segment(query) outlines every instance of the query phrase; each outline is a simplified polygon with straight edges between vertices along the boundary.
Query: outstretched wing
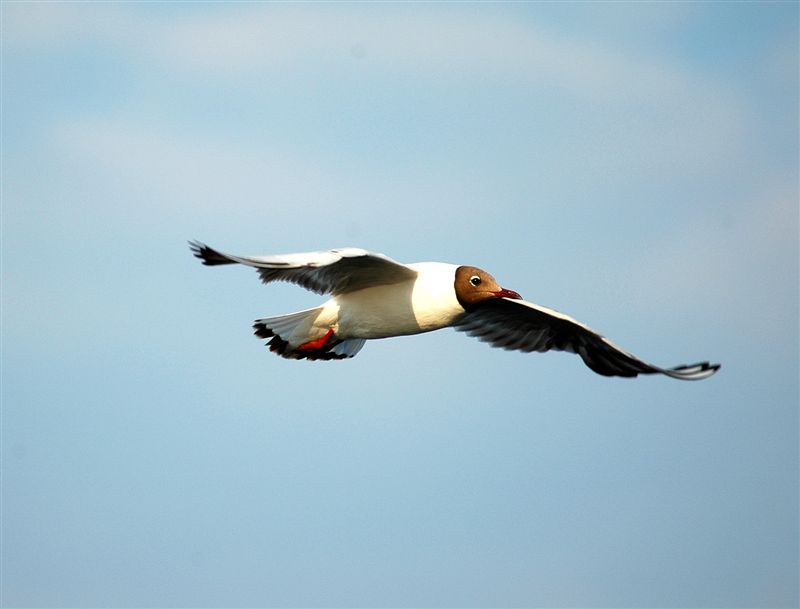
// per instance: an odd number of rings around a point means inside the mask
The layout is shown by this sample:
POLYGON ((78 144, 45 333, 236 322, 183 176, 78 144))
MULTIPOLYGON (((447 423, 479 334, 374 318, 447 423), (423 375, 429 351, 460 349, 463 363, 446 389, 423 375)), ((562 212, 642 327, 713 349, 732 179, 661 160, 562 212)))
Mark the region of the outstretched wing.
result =
POLYGON ((588 367, 601 375, 610 376, 635 377, 639 374, 664 374, 673 378, 688 380, 698 380, 712 376, 721 365, 705 362, 666 369, 652 365, 623 350, 601 335, 577 321, 556 311, 522 300, 507 298, 499 298, 485 301, 462 317, 456 324, 456 328, 495 346, 513 350, 545 352, 551 350, 565 351, 579 354, 588 367))
POLYGON ((275 281, 285 281, 296 284, 319 294, 341 294, 375 286, 391 284, 413 279, 418 274, 414 270, 383 255, 358 248, 346 248, 314 252, 254 257, 225 254, 196 241, 189 241, 190 247, 194 255, 206 265, 242 264, 256 268, 263 283, 275 281))

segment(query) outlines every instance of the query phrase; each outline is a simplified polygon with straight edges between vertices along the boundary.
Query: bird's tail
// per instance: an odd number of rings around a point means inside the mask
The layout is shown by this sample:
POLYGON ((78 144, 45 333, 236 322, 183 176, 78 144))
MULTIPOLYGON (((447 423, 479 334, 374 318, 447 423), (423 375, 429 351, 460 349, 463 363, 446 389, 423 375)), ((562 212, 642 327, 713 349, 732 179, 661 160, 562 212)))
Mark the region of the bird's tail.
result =
POLYGON ((321 338, 314 338, 308 335, 314 326, 314 321, 320 313, 323 307, 318 307, 280 316, 258 319, 253 323, 254 333, 259 338, 270 339, 267 345, 271 351, 285 358, 294 359, 325 360, 352 358, 364 345, 365 339, 339 340, 331 330, 321 338))

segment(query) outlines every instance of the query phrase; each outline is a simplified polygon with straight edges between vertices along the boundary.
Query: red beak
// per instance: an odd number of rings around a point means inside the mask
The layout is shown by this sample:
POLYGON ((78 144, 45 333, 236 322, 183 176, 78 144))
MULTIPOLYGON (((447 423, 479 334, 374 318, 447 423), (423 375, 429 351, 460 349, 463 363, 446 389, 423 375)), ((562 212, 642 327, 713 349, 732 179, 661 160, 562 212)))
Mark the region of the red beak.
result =
POLYGON ((514 299, 523 300, 523 298, 517 292, 503 288, 499 291, 493 292, 494 296, 501 298, 510 298, 514 299))

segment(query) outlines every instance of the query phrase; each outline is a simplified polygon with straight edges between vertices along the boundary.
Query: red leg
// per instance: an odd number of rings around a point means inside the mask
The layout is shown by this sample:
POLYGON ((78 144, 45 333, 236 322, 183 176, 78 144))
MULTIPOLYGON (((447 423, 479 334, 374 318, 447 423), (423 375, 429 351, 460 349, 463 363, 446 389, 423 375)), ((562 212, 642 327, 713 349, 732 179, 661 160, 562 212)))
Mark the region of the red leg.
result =
POLYGON ((295 350, 300 351, 321 349, 328 341, 334 334, 334 330, 331 327, 324 336, 318 339, 307 342, 302 344, 298 346, 295 350))

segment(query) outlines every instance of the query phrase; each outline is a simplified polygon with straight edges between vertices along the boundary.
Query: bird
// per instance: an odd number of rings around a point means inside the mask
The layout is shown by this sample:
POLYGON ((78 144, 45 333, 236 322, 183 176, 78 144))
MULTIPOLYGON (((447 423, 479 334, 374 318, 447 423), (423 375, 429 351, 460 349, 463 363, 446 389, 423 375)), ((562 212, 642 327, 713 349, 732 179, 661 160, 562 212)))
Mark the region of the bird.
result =
POLYGON ((591 328, 560 312, 526 301, 515 291, 501 287, 492 275, 478 267, 437 262, 400 263, 382 254, 354 247, 282 255, 242 256, 223 253, 198 241, 189 241, 191 252, 207 266, 238 264, 255 268, 264 284, 276 281, 289 282, 330 298, 320 306, 279 316, 256 319, 253 325, 254 335, 267 341, 269 350, 287 359, 308 360, 340 360, 354 357, 369 340, 422 333, 452 327, 496 347, 525 352, 563 351, 578 354, 589 368, 600 375, 614 377, 635 377, 641 374, 659 374, 682 380, 698 380, 710 377, 720 368, 720 364, 704 362, 667 368, 652 365, 627 352, 591 328))

